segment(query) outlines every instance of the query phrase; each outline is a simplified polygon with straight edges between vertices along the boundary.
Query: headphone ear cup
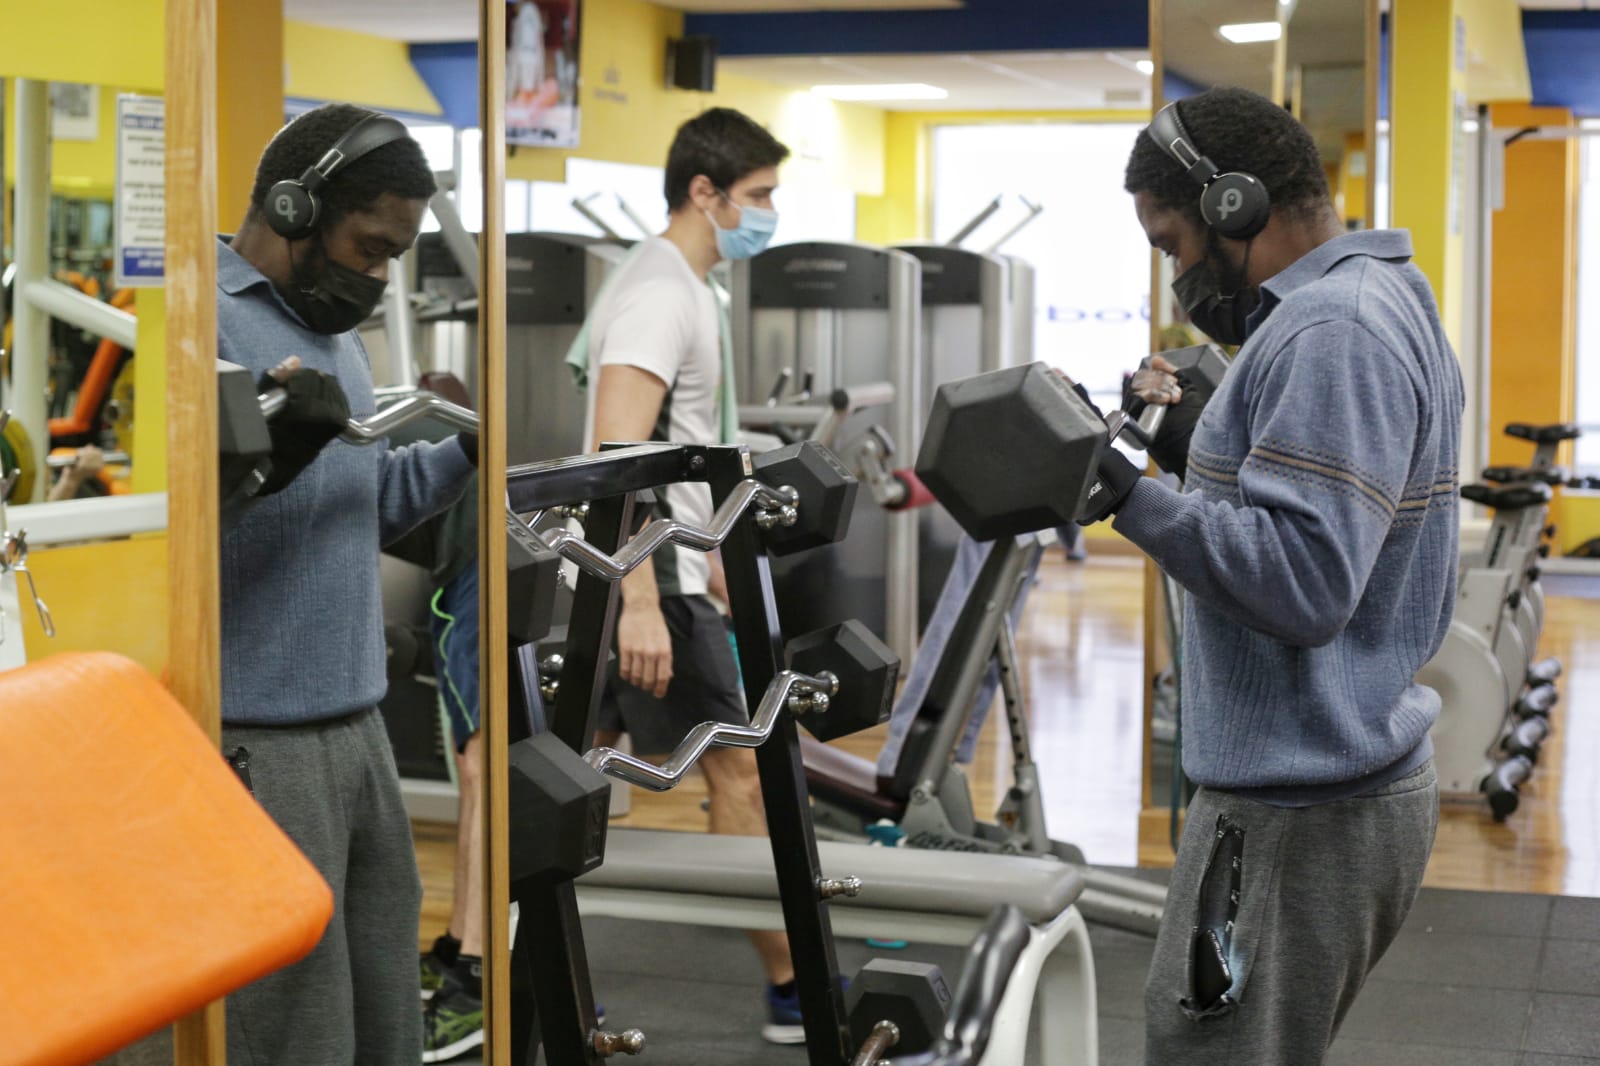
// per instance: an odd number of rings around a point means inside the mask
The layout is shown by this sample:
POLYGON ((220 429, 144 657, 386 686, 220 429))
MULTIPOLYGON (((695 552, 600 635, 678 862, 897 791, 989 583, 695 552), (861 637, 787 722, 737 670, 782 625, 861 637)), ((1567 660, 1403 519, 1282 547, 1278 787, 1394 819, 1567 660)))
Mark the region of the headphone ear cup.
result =
POLYGON ((1230 172, 1219 175, 1206 185, 1201 194, 1200 205, 1202 217, 1218 235, 1233 239, 1244 240, 1255 236, 1266 226, 1270 213, 1270 198, 1264 186, 1254 176, 1241 172, 1230 172))
POLYGON ((309 235, 315 228, 319 207, 317 199, 303 187, 300 182, 292 180, 281 180, 271 187, 266 198, 265 212, 268 223, 274 232, 288 239, 299 239, 309 235))

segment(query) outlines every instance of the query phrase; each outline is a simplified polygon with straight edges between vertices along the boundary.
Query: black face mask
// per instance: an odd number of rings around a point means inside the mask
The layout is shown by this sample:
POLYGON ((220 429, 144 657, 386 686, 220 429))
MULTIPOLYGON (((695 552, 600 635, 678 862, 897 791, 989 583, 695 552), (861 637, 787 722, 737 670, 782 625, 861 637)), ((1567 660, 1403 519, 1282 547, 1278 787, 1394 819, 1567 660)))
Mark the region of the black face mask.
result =
POLYGON ((294 263, 292 245, 290 252, 293 281, 287 288, 279 290, 285 301, 310 329, 321 334, 334 335, 350 331, 370 316, 384 295, 387 282, 336 263, 328 257, 319 233, 316 248, 317 263, 303 265, 294 263))
POLYGON ((1215 246, 1215 236, 1208 233, 1207 252, 1202 259, 1173 280, 1172 289, 1185 313, 1196 327, 1219 343, 1232 346, 1243 344, 1248 335, 1247 320, 1260 302, 1259 290, 1246 284, 1251 244, 1247 244, 1243 265, 1239 269, 1231 293, 1223 294, 1223 282, 1208 265, 1214 256, 1221 260, 1220 249, 1215 246))

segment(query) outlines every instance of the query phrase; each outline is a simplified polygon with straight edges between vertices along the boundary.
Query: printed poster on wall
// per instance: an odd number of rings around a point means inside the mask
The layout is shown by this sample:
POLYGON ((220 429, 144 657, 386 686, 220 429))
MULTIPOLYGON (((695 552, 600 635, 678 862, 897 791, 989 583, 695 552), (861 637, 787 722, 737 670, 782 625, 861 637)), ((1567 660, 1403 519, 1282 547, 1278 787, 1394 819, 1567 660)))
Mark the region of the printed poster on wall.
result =
POLYGON ((120 94, 117 100, 117 158, 114 211, 115 283, 119 287, 152 287, 164 284, 165 221, 164 200, 164 100, 156 97, 120 94))
POLYGON ((506 142, 515 145, 573 148, 579 144, 578 70, 580 11, 581 0, 513 0, 507 4, 506 114, 506 142))

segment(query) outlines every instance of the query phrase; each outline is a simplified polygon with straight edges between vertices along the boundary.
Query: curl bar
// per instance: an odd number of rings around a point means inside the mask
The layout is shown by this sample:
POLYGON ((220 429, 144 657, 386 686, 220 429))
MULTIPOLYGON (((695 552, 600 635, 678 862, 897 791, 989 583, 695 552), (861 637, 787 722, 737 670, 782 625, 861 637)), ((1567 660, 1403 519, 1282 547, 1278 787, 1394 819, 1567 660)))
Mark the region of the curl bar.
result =
POLYGON ((716 722, 703 722, 695 726, 660 766, 608 747, 597 747, 584 754, 584 761, 597 772, 655 791, 666 791, 674 787, 707 750, 713 747, 758 747, 769 738, 782 710, 786 709, 796 715, 825 711, 833 697, 839 695, 839 678, 829 670, 815 676, 784 670, 773 678, 750 725, 739 726, 716 722))
MULTIPOLYGON (((476 414, 433 393, 419 391, 363 419, 351 419, 339 438, 347 442, 360 445, 373 443, 398 428, 425 417, 433 417, 456 428, 475 433, 479 431, 480 422, 476 414)), ((287 393, 280 387, 259 394, 258 398, 263 416, 269 419, 277 414, 287 402, 287 393)))
POLYGON ((798 519, 799 493, 791 486, 773 487, 754 480, 746 480, 739 483, 715 512, 708 527, 702 528, 671 520, 655 520, 612 555, 599 550, 580 536, 563 528, 536 535, 548 548, 573 562, 586 572, 608 581, 620 580, 661 547, 670 542, 701 551, 709 551, 721 545, 753 502, 757 507, 755 521, 764 530, 794 525, 798 519))

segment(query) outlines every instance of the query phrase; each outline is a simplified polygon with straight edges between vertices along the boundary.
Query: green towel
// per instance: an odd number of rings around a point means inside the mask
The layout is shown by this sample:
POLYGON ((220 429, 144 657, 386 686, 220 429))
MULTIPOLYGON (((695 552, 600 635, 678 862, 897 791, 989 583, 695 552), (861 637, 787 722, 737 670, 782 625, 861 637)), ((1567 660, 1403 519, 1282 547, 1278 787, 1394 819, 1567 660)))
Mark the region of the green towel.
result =
MULTIPOLYGON (((728 309, 731 299, 726 291, 708 276, 707 283, 712 291, 718 314, 718 327, 721 351, 721 378, 718 392, 720 443, 731 444, 737 442, 738 428, 737 402, 734 390, 734 358, 731 320, 728 309)), ((591 315, 586 318, 565 355, 564 362, 572 372, 575 385, 581 392, 587 388, 591 361, 590 344, 591 315)), ((617 277, 645 244, 642 240, 624 256, 602 286, 592 306, 598 307, 605 298, 617 277)))

